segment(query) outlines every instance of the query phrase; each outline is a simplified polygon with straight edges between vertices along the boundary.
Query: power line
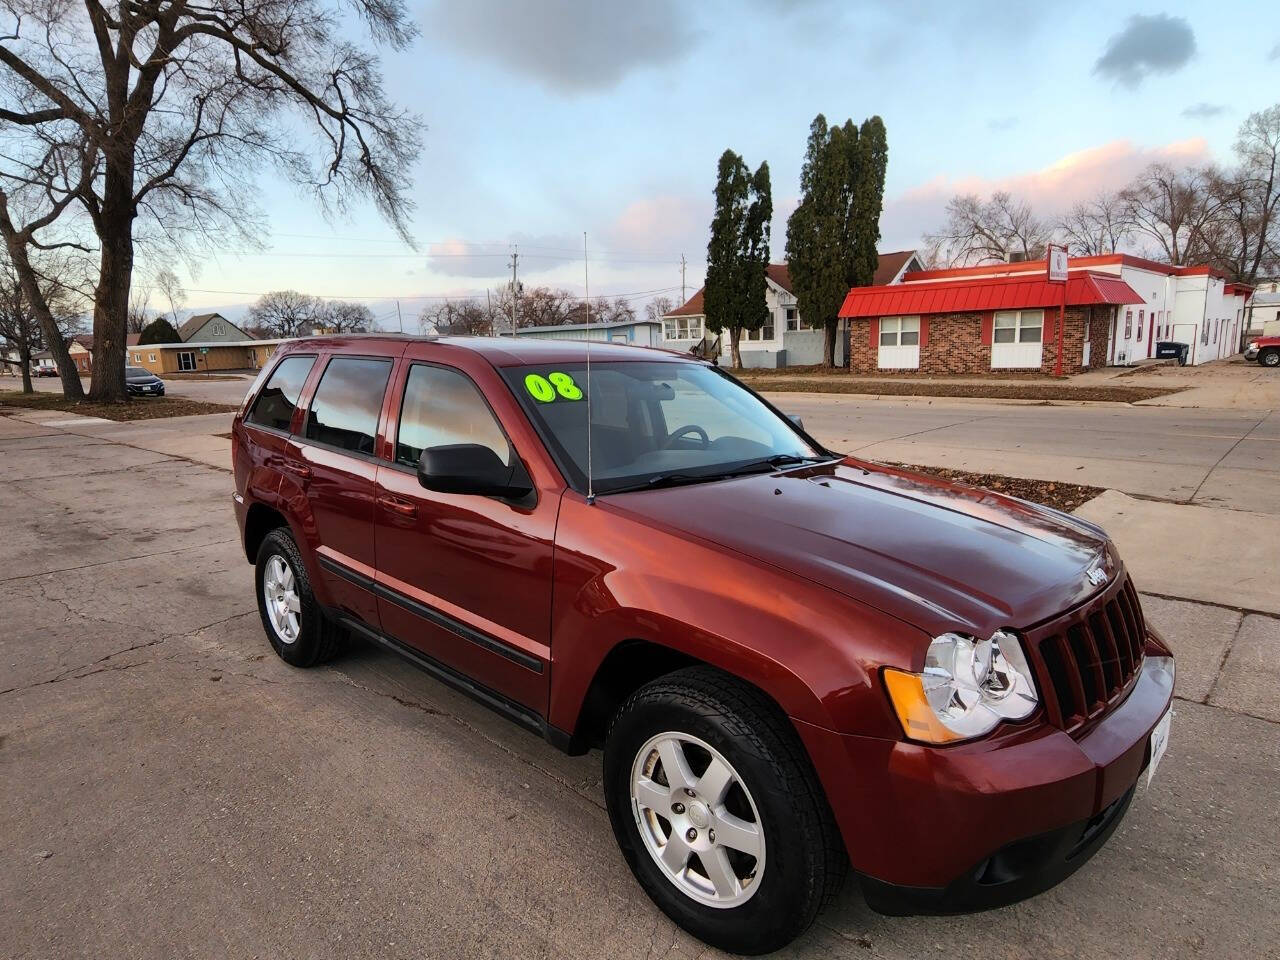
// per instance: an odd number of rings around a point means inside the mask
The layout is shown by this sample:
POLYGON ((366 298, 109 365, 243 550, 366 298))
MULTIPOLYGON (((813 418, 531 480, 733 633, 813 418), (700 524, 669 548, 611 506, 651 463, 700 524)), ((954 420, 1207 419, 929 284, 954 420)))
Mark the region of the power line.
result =
MULTIPOLYGON (((357 301, 400 300, 434 300, 445 301, 478 298, 481 292, 475 291, 470 293, 439 295, 365 295, 343 294, 316 294, 325 299, 333 299, 357 301)), ((595 298, 629 298, 674 292, 679 286, 671 286, 645 290, 597 294, 595 298)), ((259 297, 273 291, 250 291, 220 290, 197 288, 184 288, 191 293, 259 297)))

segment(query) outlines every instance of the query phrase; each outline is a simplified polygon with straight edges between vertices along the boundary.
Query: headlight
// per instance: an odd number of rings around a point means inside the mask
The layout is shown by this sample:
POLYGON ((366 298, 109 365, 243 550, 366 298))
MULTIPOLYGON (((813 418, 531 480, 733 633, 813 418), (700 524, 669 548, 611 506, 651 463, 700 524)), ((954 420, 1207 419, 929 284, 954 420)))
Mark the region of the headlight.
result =
POLYGON ((1022 720, 1035 711, 1039 697, 1019 638, 1005 631, 997 631, 988 641, 953 633, 943 634, 932 641, 927 652, 924 672, 917 674, 887 668, 884 673, 885 685, 907 737, 930 743, 946 743, 980 736, 995 728, 1000 722, 1022 720))

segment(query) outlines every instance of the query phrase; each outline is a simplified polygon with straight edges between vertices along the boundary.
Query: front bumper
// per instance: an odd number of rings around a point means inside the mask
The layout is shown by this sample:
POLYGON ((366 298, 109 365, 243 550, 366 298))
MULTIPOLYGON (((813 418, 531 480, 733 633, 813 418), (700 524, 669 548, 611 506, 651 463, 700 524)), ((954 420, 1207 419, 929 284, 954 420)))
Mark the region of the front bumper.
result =
POLYGON ((1259 352, 1258 346, 1250 344, 1244 351, 1244 359, 1251 361, 1256 360, 1259 352))
POLYGON ((135 396, 164 396, 165 389, 163 384, 141 386, 126 385, 127 394, 135 396))
POLYGON ((1128 696, 1078 739, 1045 723, 1009 727, 988 739, 944 748, 833 733, 797 723, 824 784, 854 868, 861 876, 869 906, 888 913, 951 912, 999 906, 1029 897, 1063 880, 1102 846, 1125 812, 1140 774, 1148 764, 1149 736, 1172 702, 1172 678, 1154 656, 1148 656, 1128 696))

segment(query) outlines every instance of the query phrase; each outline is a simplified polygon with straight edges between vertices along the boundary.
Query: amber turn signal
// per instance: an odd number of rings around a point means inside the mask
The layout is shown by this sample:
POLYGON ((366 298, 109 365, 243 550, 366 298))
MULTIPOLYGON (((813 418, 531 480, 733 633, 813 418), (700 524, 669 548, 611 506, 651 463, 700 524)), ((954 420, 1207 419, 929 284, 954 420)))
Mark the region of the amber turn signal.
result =
POLYGON ((883 673, 886 689, 906 736, 913 740, 936 744, 950 743, 965 738, 943 725, 927 700, 920 675, 886 668, 883 673))

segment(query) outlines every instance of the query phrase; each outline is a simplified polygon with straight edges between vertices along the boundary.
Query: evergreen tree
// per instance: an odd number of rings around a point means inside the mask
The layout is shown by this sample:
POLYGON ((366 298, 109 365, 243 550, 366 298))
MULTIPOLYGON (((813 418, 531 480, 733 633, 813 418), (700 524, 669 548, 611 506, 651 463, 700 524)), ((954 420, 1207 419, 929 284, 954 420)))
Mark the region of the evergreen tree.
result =
POLYGON ((848 119, 843 126, 830 127, 820 113, 811 125, 801 177, 802 200, 788 221, 787 258, 799 314, 810 324, 821 323, 824 330, 824 367, 834 367, 839 308, 851 287, 871 284, 878 261, 879 223, 887 158, 887 135, 879 116, 867 119, 860 130, 848 119))
POLYGON ((765 295, 772 205, 768 166, 763 162, 753 177, 742 157, 727 149, 719 160, 715 194, 716 202, 708 248, 708 261, 704 292, 704 306, 707 328, 716 334, 729 333, 733 366, 741 366, 739 346, 742 329, 760 329, 768 319, 765 295))
POLYGON ((139 333, 138 346, 152 344, 177 343, 183 342, 177 331, 167 319, 161 317, 151 322, 139 333))

